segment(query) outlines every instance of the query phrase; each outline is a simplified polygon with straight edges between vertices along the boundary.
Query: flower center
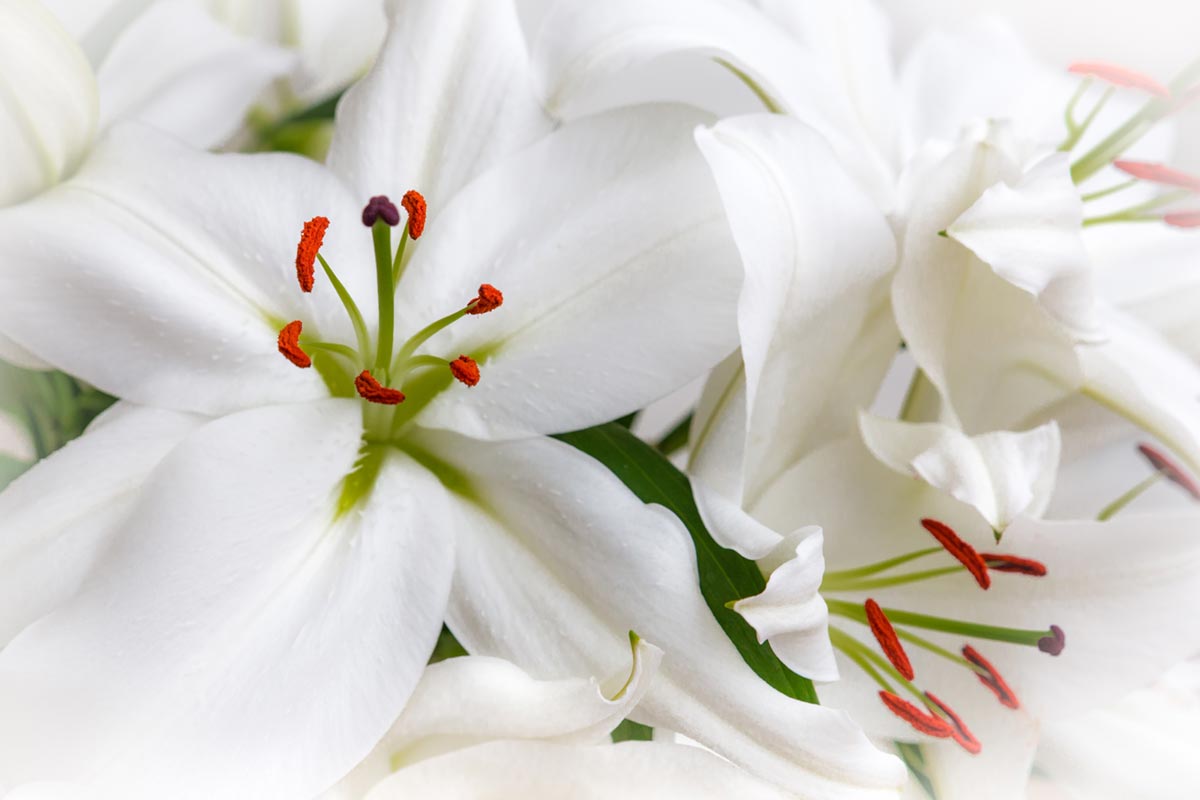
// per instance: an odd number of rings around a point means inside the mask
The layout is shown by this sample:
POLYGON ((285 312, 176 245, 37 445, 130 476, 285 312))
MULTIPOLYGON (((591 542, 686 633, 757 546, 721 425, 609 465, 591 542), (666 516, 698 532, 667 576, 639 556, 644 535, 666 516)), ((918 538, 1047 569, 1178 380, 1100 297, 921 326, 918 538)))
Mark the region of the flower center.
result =
POLYGON ((920 523, 939 544, 858 568, 826 573, 820 588, 831 614, 868 626, 880 653, 834 625, 829 626, 832 644, 880 686, 879 697, 887 708, 919 732, 930 736, 952 739, 973 755, 983 748, 964 722, 943 700, 915 685, 916 673, 905 647, 906 642, 971 671, 1005 708, 1018 709, 1019 699, 992 663, 982 655, 971 640, 980 639, 1034 647, 1056 657, 1065 647, 1065 633, 1055 624, 1044 630, 1029 630, 988 625, 883 607, 873 597, 863 603, 833 598, 839 592, 862 592, 915 583, 965 571, 984 592, 992 586, 992 571, 1037 578, 1047 576, 1047 567, 1036 560, 1008 554, 980 553, 942 521, 926 518, 920 523), (960 635, 967 639, 958 654, 912 632, 913 628, 960 635), (896 573, 897 567, 937 554, 949 554, 958 564, 919 571, 896 573))
POLYGON ((372 197, 362 211, 361 222, 370 229, 374 247, 379 317, 377 337, 372 341, 359 308, 320 251, 331 220, 318 216, 304 223, 294 262, 301 291, 312 292, 315 286, 315 268, 318 261, 347 314, 356 334, 356 346, 307 337, 301 319, 285 324, 278 335, 278 351, 298 368, 317 367, 334 395, 349 395, 351 389, 367 403, 396 407, 408 399, 402 388, 406 378, 420 370, 435 369, 446 370, 449 376, 471 388, 480 382, 479 364, 469 355, 461 354, 452 360, 419 351, 433 336, 466 316, 487 313, 501 306, 504 295, 489 283, 478 287, 477 295, 453 312, 424 326, 396 349, 393 340, 395 324, 395 292, 405 265, 404 258, 407 244, 423 235, 426 219, 426 202, 417 191, 407 191, 401 203, 408 217, 400 243, 393 251, 390 230, 401 222, 401 211, 385 196, 372 197))

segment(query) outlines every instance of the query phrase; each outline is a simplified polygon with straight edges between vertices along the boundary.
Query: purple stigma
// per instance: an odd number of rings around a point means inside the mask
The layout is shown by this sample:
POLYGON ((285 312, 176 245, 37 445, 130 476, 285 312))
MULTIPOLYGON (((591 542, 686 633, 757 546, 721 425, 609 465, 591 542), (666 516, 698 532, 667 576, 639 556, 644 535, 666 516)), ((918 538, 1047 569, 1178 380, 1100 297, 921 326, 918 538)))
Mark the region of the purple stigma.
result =
POLYGON ((362 221, 365 226, 372 227, 378 219, 382 219, 388 226, 396 226, 400 220, 400 213, 397 207, 383 194, 370 198, 362 213, 362 221))
POLYGON ((1062 629, 1056 625, 1051 625, 1050 628, 1051 635, 1040 638, 1037 644, 1039 650, 1052 656, 1058 656, 1065 647, 1065 635, 1062 629))

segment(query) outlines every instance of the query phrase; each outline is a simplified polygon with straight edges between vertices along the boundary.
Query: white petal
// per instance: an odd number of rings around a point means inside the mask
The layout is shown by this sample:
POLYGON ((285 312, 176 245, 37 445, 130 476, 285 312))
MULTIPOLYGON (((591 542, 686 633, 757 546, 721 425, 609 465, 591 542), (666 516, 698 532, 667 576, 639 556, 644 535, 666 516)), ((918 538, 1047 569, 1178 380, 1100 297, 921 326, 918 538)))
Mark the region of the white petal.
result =
POLYGON ((551 126, 534 95, 526 51, 511 0, 493 0, 484 4, 464 0, 411 0, 393 10, 390 33, 371 72, 348 92, 338 108, 336 131, 327 162, 365 199, 376 194, 389 194, 396 202, 410 188, 421 192, 429 203, 431 222, 462 186, 493 164, 545 134, 551 126))
POLYGON ((352 468, 360 445, 361 407, 353 400, 252 409, 209 424, 176 448, 142 490, 142 497, 92 578, 70 603, 26 629, 0 655, 0 780, 9 785, 36 779, 73 780, 133 798, 305 797, 333 783, 365 756, 396 718, 420 676, 438 633, 451 577, 453 551, 443 490, 427 471, 397 453, 386 457, 373 488, 357 509, 335 517, 342 481, 352 468))
POLYGON ((887 310, 888 297, 884 280, 894 265, 896 251, 890 227, 868 197, 840 170, 827 146, 812 130, 793 119, 775 114, 732 118, 696 135, 715 176, 747 274, 739 302, 738 318, 750 413, 746 438, 744 498, 750 503, 778 471, 812 448, 854 426, 854 408, 871 403, 899 341, 887 310))
POLYGON ((504 292, 504 306, 484 316, 468 317, 429 342, 426 350, 452 358, 460 352, 478 357, 483 378, 477 387, 444 392, 420 418, 422 424, 449 428, 483 439, 572 430, 607 421, 644 406, 697 377, 736 347, 732 302, 742 278, 712 177, 692 139, 692 128, 705 117, 678 106, 644 106, 575 121, 478 179, 457 196, 422 239, 399 289, 416 306, 404 313, 421 324, 462 306, 484 282, 504 292))
POLYGON ((141 408, 120 404, 101 416, 87 433, 41 461, 0 494, 0 584, 0 648, 29 623, 58 607, 73 594, 103 554, 121 521, 127 516, 147 475, 170 450, 203 422, 201 418, 175 412, 141 408))
POLYGON ((101 104, 101 126, 107 126, 118 120, 136 119, 167 131, 196 146, 208 148, 224 141, 242 125, 247 111, 266 87, 292 69, 294 58, 281 49, 234 36, 196 5, 177 1, 155 3, 128 26, 115 41, 98 69, 101 104))
POLYGON ((1066 153, 1057 153, 1029 168, 1015 184, 998 183, 990 188, 946 230, 948 235, 969 248, 1004 279, 1035 296, 1047 312, 1083 341, 1104 338, 1096 314, 1091 267, 1082 237, 1083 203, 1070 174, 1070 159, 1066 153))
MULTIPOLYGON (((337 180, 316 164, 290 155, 211 155, 195 151, 149 129, 131 125, 112 132, 74 179, 35 201, 0 212, 0 232, 7 256, 0 268, 0 329, 35 355, 109 393, 142 404, 213 413, 265 402, 313 399, 329 395, 316 370, 299 370, 276 352, 279 326, 297 318, 314 337, 353 342, 344 311, 322 275, 311 296, 299 291, 293 265, 302 222, 320 213, 333 219, 323 252, 352 292, 361 299, 373 292, 373 260, 357 206, 337 180)), ((373 303, 361 304, 369 324, 373 303)))
POLYGON ((713 368, 704 384, 700 398, 696 405, 689 432, 687 469, 689 474, 706 488, 740 508, 744 493, 745 477, 747 393, 744 362, 739 349, 713 368))
POLYGON ((738 504, 707 486, 701 478, 691 478, 694 501, 706 527, 717 543, 724 547, 729 548, 750 559, 762 558, 777 547, 782 541, 781 535, 761 524, 745 513, 738 504))
POLYGON ((96 81, 86 57, 59 22, 35 0, 9 0, 0 6, 0 152, 4 153, 5 168, 0 183, 0 207, 19 202, 60 181, 77 167, 92 140, 98 118, 96 81))
POLYGON ((1031 769, 1039 740, 1039 725, 1027 714, 1010 712, 1002 715, 990 715, 969 726, 976 739, 986 743, 980 753, 971 755, 954 742, 944 740, 923 745, 924 767, 939 797, 951 798, 968 797, 972 800, 1026 800, 1031 769))
POLYGON ((1058 424, 1051 422, 1032 430, 1019 432, 998 431, 970 437, 951 427, 934 423, 912 424, 863 413, 860 417, 860 427, 865 444, 880 461, 901 474, 912 475, 974 507, 995 531, 1002 532, 1017 515, 1040 516, 1047 506, 1053 492, 1061 447, 1058 424))
POLYGON ((821 552, 823 536, 820 528, 812 527, 792 535, 800 538, 793 557, 772 572, 764 591, 758 595, 737 601, 733 607, 755 628, 760 642, 770 639, 773 648, 783 662, 796 672, 817 681, 834 681, 839 677, 828 632, 828 610, 818 591, 824 571, 824 560, 821 552))
POLYGON ((796 796, 757 779, 713 755, 695 747, 653 742, 635 742, 587 747, 537 742, 494 742, 426 761, 402 770, 371 792, 365 800, 404 800, 417 797, 469 797, 475 800, 610 800, 614 798, 657 800, 664 798, 711 800, 734 797, 750 800, 782 800, 796 796))
POLYGON ((1200 472, 1200 366, 1172 347, 1157 334, 1118 312, 1109 310, 1105 315, 1105 326, 1112 336, 1105 344, 1079 347, 1079 356, 1085 375, 1084 394, 1121 415, 1164 442, 1184 460, 1193 472, 1200 472))
POLYGON ((428 667, 399 719, 369 757, 335 787, 321 795, 321 800, 357 800, 392 772, 433 757, 497 740, 541 740, 572 744, 596 744, 607 741, 611 731, 640 702, 662 659, 661 650, 639 639, 632 646, 633 663, 601 684, 594 679, 572 678, 553 681, 536 681, 510 662, 484 656, 454 658, 428 667))
POLYGON ((989 123, 970 127, 947 153, 929 148, 907 173, 902 191, 909 211, 900 266, 892 287, 892 301, 897 323, 917 364, 942 394, 948 421, 957 422, 967 434, 1018 427, 1029 414, 1069 394, 1082 380, 1070 336, 1028 293, 1002 278, 959 243, 939 235, 979 198, 980 194, 1001 180, 1014 184, 1020 172, 1010 130, 1001 124, 989 123))
POLYGON ((712 616, 699 593, 693 545, 677 519, 660 508, 644 506, 602 466, 564 444, 548 439, 485 445, 465 442, 456 446, 443 434, 437 450, 460 471, 473 501, 460 503, 458 567, 447 621, 469 651, 500 655, 543 678, 615 672, 627 658, 626 632, 632 630, 663 648, 663 664, 634 717, 645 723, 684 733, 763 777, 806 797, 891 797, 905 776, 897 763, 872 748, 848 717, 824 708, 787 699, 758 678, 741 659, 712 616))

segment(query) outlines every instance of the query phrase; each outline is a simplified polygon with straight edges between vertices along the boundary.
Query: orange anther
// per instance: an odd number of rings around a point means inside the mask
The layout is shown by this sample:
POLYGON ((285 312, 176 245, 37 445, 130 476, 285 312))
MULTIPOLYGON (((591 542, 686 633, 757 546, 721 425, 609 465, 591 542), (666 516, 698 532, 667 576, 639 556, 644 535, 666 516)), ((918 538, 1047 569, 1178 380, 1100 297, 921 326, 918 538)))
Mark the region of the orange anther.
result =
POLYGON ((300 347, 299 340, 302 330, 302 323, 299 319, 285 325, 281 330, 278 337, 278 349, 281 354, 299 368, 309 368, 312 363, 310 356, 300 347))
POLYGON ((304 223, 302 234, 298 245, 295 263, 298 281, 303 292, 311 292, 314 286, 314 265, 318 254, 322 246, 325 233, 330 223, 328 219, 322 216, 317 216, 304 223))

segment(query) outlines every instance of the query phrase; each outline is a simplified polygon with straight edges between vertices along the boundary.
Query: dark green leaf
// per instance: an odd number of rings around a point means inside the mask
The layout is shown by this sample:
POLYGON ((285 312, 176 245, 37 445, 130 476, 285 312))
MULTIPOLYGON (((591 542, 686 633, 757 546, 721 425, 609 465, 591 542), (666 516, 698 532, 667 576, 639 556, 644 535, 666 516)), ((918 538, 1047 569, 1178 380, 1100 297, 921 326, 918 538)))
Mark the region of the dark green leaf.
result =
POLYGON ((625 719, 611 732, 611 738, 614 743, 625 741, 648 741, 652 740, 653 728, 633 721, 629 719, 625 719))
POLYGON ((779 660, 768 644, 759 644, 751 626, 726 604, 761 592, 765 587, 765 579, 754 562, 716 544, 698 514, 688 478, 658 451, 621 426, 609 424, 556 437, 598 460, 614 473, 634 494, 646 503, 658 503, 676 514, 691 534, 697 555, 701 591, 712 613, 749 666, 767 683, 785 695, 809 702, 818 702, 812 682, 791 671, 779 660))

